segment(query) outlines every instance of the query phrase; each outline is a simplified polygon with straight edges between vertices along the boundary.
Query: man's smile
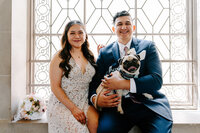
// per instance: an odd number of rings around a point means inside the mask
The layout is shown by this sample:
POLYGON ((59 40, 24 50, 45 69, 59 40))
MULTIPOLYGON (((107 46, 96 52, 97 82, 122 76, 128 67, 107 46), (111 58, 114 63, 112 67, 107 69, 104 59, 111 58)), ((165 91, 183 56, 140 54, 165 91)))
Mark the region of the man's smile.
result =
POLYGON ((120 31, 121 34, 125 34, 129 33, 129 30, 123 30, 125 31, 120 31))

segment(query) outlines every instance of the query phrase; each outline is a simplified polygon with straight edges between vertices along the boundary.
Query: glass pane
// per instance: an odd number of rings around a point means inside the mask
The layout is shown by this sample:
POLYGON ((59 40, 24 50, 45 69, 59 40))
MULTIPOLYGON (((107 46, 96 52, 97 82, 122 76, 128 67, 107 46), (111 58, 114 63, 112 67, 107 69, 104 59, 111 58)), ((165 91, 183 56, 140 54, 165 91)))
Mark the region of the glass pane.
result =
POLYGON ((171 59, 174 60, 192 60, 192 46, 188 44, 186 36, 181 36, 182 35, 178 36, 171 36, 171 41, 170 39, 171 45, 171 59))
POLYGON ((31 87, 32 92, 36 94, 38 95, 36 96, 38 96, 44 100, 47 101, 51 93, 51 91, 50 86, 33 86, 35 87, 31 87))
POLYGON ((96 9, 91 15, 86 22, 86 24, 87 28, 86 28, 88 33, 112 33, 112 29, 111 31, 112 25, 112 16, 108 10, 106 10, 96 9))
POLYGON ((194 68, 193 63, 188 62, 184 63, 186 62, 175 62, 171 63, 167 62, 162 62, 163 78, 164 82, 162 83, 166 84, 173 83, 171 84, 176 83, 182 84, 187 83, 193 84, 192 83, 194 82, 192 77, 194 76, 192 71, 194 68))
POLYGON ((186 0, 170 0, 170 21, 171 27, 170 25, 171 29, 170 32, 173 33, 186 33, 187 26, 186 11, 187 13, 186 6, 187 8, 186 4, 186 0))
POLYGON ((49 79, 49 61, 48 63, 44 62, 33 62, 35 63, 31 63, 31 70, 32 80, 31 84, 50 84, 49 79))
POLYGON ((178 0, 180 1, 173 0, 169 1, 151 0, 145 0, 147 1, 141 0, 143 1, 136 1, 138 2, 137 15, 137 32, 140 33, 186 33, 187 26, 186 23, 186 1, 184 0, 178 0))
POLYGON ((51 49, 50 42, 50 38, 47 36, 35 36, 35 40, 34 51, 35 49, 34 54, 34 60, 50 60, 51 55, 50 54, 50 47, 51 49))
POLYGON ((187 40, 187 36, 185 35, 179 35, 175 36, 171 35, 140 35, 136 38, 143 39, 153 41, 154 41, 156 46, 161 60, 192 60, 192 56, 193 52, 192 46, 188 44, 187 40))
POLYGON ((90 44, 90 48, 94 54, 97 59, 98 54, 97 51, 97 45, 100 44, 107 45, 111 43, 116 40, 116 36, 115 35, 111 36, 113 35, 95 35, 93 36, 89 36, 88 39, 90 44))
POLYGON ((163 86, 161 90, 161 92, 163 92, 167 97, 170 103, 172 109, 195 109, 197 106, 197 100, 194 98, 197 97, 197 93, 198 94, 196 90, 197 90, 197 88, 191 85, 180 85, 172 86, 166 85, 168 86, 163 86))
POLYGON ((51 8, 50 10, 51 6, 51 0, 35 0, 34 5, 35 3, 34 12, 34 29, 35 33, 50 33, 50 24, 51 8))
POLYGON ((168 2, 164 1, 156 0, 145 0, 147 1, 142 1, 138 3, 137 14, 137 32, 140 33, 169 33, 169 10, 169 6, 168 2))
POLYGON ((52 45, 51 50, 51 57, 53 57, 53 56, 57 51, 61 49, 62 45, 61 47, 61 36, 52 36, 52 40, 51 47, 52 45))

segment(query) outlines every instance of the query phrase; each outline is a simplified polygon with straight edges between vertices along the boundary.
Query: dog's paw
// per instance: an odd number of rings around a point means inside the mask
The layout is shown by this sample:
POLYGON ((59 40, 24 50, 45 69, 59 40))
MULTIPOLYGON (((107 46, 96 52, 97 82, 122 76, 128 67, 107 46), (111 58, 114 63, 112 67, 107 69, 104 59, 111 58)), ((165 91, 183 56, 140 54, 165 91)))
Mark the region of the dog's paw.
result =
POLYGON ((146 93, 142 94, 147 98, 152 100, 153 98, 154 97, 150 94, 146 93))
POLYGON ((122 107, 119 107, 118 105, 118 111, 120 114, 124 114, 122 107))

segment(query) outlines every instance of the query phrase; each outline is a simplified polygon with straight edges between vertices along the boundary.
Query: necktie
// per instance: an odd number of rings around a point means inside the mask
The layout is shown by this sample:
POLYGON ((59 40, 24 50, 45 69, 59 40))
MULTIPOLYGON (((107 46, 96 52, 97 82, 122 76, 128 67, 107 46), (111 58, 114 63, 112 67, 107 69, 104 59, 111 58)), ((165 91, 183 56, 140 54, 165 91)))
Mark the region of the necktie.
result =
POLYGON ((129 50, 127 46, 125 46, 124 49, 125 57, 127 54, 128 50, 129 50))

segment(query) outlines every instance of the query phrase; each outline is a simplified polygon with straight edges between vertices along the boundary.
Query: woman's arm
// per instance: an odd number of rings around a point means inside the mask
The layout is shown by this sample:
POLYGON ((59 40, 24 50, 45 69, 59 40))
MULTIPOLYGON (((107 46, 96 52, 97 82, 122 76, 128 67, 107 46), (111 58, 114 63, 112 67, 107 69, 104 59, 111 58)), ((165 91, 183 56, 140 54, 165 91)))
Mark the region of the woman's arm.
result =
POLYGON ((61 87, 61 81, 63 74, 63 70, 60 68, 59 67, 60 62, 62 61, 60 57, 59 58, 59 53, 57 53, 54 57, 50 63, 50 79, 51 89, 54 94, 60 102, 66 106, 72 113, 75 118, 80 122, 84 124, 86 123, 86 118, 84 112, 75 105, 67 96, 64 91, 61 87))

